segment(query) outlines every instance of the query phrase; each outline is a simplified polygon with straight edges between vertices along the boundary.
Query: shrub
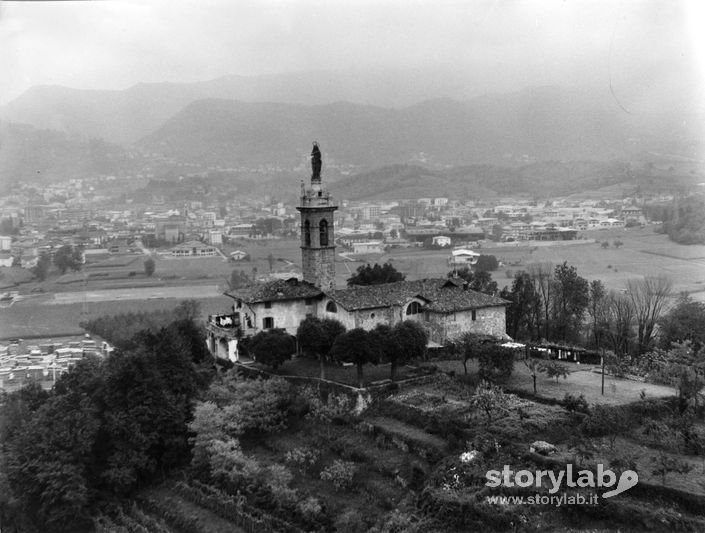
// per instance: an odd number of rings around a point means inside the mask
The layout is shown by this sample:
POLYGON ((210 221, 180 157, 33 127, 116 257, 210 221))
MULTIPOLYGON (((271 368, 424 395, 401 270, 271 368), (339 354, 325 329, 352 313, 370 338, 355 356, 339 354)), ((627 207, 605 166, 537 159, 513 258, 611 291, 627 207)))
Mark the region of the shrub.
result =
POLYGON ((571 412, 589 413, 589 406, 583 394, 582 393, 578 396, 568 393, 564 395, 563 403, 566 409, 571 412))
POLYGON ((353 400, 345 394, 329 393, 325 400, 318 391, 311 387, 300 388, 300 394, 308 404, 309 411, 306 417, 320 422, 329 423, 336 419, 342 419, 349 415, 354 406, 353 400))
POLYGON ((361 514, 359 510, 355 509, 349 509, 337 517, 335 521, 335 531, 343 533, 365 533, 369 531, 371 524, 367 522, 369 518, 361 514))
POLYGON ((296 490, 289 488, 289 484, 294 477, 288 468, 279 464, 274 464, 267 467, 267 475, 266 484, 274 497, 275 501, 281 504, 295 501, 296 495, 296 490))
POLYGON ((354 463, 347 461, 335 460, 333 464, 323 469, 320 474, 320 478, 325 481, 331 481, 337 490, 343 490, 349 488, 352 484, 353 478, 356 472, 357 468, 354 463))
POLYGON ((323 513, 323 507, 318 499, 314 497, 309 497, 304 500, 298 502, 297 507, 298 510, 305 520, 312 522, 318 521, 323 513))
POLYGON ((292 463, 302 470, 304 470, 313 465, 317 462, 320 456, 320 452, 311 448, 306 447, 302 448, 295 448, 285 453, 285 461, 288 463, 292 463))
POLYGON ((514 363, 514 350, 496 345, 482 346, 478 359, 479 367, 479 375, 480 379, 494 382, 507 379, 512 374, 514 363))
POLYGON ((565 380, 571 372, 566 366, 559 363, 555 361, 550 361, 542 365, 540 370, 546 374, 548 378, 553 378, 557 381, 562 376, 565 380))

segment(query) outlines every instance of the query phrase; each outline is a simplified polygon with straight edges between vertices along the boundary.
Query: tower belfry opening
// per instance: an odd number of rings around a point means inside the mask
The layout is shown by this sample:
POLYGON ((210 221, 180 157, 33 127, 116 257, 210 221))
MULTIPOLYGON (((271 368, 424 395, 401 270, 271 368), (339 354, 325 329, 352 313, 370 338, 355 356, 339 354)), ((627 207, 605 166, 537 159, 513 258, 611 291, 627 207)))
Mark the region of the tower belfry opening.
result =
POLYGON ((322 154, 318 143, 314 141, 311 156, 312 173, 310 180, 310 188, 306 188, 302 183, 300 203, 297 209, 301 214, 301 235, 302 267, 304 280, 313 284, 323 290, 335 288, 335 251, 334 228, 334 212, 338 209, 338 205, 330 194, 322 185, 322 154))

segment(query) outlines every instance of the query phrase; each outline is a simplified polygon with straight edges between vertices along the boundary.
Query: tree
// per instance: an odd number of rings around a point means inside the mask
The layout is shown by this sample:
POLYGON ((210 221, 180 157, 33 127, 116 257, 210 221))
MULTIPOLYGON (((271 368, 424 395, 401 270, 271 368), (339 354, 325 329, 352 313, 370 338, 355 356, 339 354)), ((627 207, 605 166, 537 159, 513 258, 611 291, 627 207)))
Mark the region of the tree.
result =
POLYGON ((530 274, 524 271, 520 271, 515 274, 510 291, 505 287, 500 294, 500 297, 511 302, 506 311, 507 329, 511 337, 517 339, 535 339, 539 338, 541 310, 540 296, 530 274))
POLYGON ((117 351, 106 358, 86 357, 61 376, 51 392, 22 391, 7 402, 8 411, 3 412, 4 422, 12 422, 15 413, 23 415, 21 424, 6 425, 0 436, 3 453, 7 452, 8 484, 27 515, 36 518, 36 531, 86 531, 91 528, 90 511, 116 497, 129 496, 136 487, 151 482, 157 473, 167 474, 170 468, 183 465, 190 457, 187 422, 190 418, 196 393, 207 385, 195 364, 197 347, 205 348, 205 338, 194 323, 192 332, 183 332, 184 324, 177 321, 155 331, 144 330, 136 334, 131 350, 117 351))
POLYGON ((632 302, 628 295, 611 291, 608 295, 605 310, 605 327, 602 332, 610 343, 614 353, 618 356, 629 353, 631 342, 633 337, 634 309, 632 302))
POLYGON ((381 348, 381 354, 383 359, 391 362, 390 376, 390 380, 395 381, 398 365, 414 359, 421 358, 425 353, 428 340, 428 335, 422 326, 416 322, 408 320, 396 324, 393 328, 383 324, 378 325, 373 331, 381 348))
POLYGON ((32 270, 33 274, 41 281, 45 280, 48 274, 51 263, 51 258, 47 253, 43 253, 39 256, 37 264, 32 270))
POLYGON ((243 270, 235 269, 231 272, 229 283, 230 290, 240 288, 249 284, 250 280, 246 273, 243 270))
POLYGON ((492 280, 492 277, 490 273, 486 271, 474 271, 466 266, 459 270, 455 270, 448 272, 447 277, 452 278, 459 278, 465 280, 469 289, 491 295, 496 294, 498 287, 496 282, 492 280))
POLYGON ((532 378, 533 384, 533 394, 536 395, 537 393, 537 376, 542 370, 543 361, 529 356, 525 358, 524 357, 523 362, 529 371, 532 378))
POLYGON ((663 373, 679 391, 679 400, 681 411, 685 411, 688 406, 693 404, 697 407, 699 394, 705 386, 705 361, 703 349, 698 352, 694 350, 692 344, 688 341, 680 343, 673 343, 670 349, 666 352, 656 349, 658 359, 663 362, 661 363, 663 373))
POLYGON ((693 301, 687 293, 681 293, 675 304, 659 321, 659 347, 667 349, 675 342, 691 341, 694 351, 700 350, 705 344, 705 303, 693 301))
POLYGON ((54 259, 54 264, 61 273, 64 275, 69 268, 76 271, 81 269, 82 261, 82 251, 80 248, 69 245, 64 245, 55 252, 54 259))
POLYGON ((405 275, 397 271, 391 263, 385 263, 381 267, 377 262, 374 266, 366 265, 362 265, 358 267, 356 273, 347 280, 347 286, 362 285, 373 285, 401 281, 405 281, 405 275))
POLYGON ((297 336, 299 347, 304 351, 316 356, 319 360, 320 364, 320 378, 325 380, 325 363, 336 338, 341 334, 345 332, 345 328, 342 323, 334 319, 320 319, 316 317, 306 317, 300 324, 297 330, 297 336))
POLYGON ((494 342, 494 338, 487 337, 470 332, 466 332, 456 341, 455 346, 463 364, 464 370, 464 375, 468 376, 467 364, 468 360, 477 358, 481 351, 484 343, 490 342, 494 342))
POLYGON ((550 361, 543 363, 540 367, 540 371, 546 374, 548 378, 553 378, 557 382, 559 378, 567 379, 567 377, 571 372, 566 366, 559 363, 555 361, 550 361))
POLYGON ((496 224, 492 226, 490 235, 489 236, 490 239, 496 242, 500 241, 503 234, 503 228, 500 224, 496 224))
POLYGON ((486 418, 487 426, 491 424, 493 417, 507 412, 510 404, 510 396, 504 393, 501 388, 486 381, 482 381, 476 390, 474 395, 470 401, 470 405, 474 408, 478 410, 484 411, 486 418))
POLYGON ((637 353, 641 354, 647 351, 651 346, 655 327, 662 315, 668 299, 671 293, 672 281, 663 275, 653 277, 647 276, 640 280, 628 280, 627 285, 627 292, 632 302, 637 328, 637 353))
POLYGON ((151 258, 147 258, 144 262, 144 268, 145 274, 149 277, 150 277, 154 274, 155 270, 155 261, 150 257, 151 258))
POLYGON ((601 247, 604 249, 608 248, 610 245, 609 246, 609 241, 606 240, 601 243, 601 247))
POLYGON ((541 313, 540 321, 543 325, 543 337, 546 339, 552 339, 551 319, 552 317, 551 312, 553 307, 555 291, 555 283, 553 278, 554 268, 552 264, 548 263, 535 263, 527 266, 527 270, 534 286, 537 294, 539 298, 541 313))
POLYGON ((358 384, 360 388, 364 388, 363 371, 363 366, 369 363, 378 364, 381 356, 381 351, 375 341, 375 336, 367 332, 361 328, 355 328, 338 336, 335 340, 331 352, 332 357, 336 360, 342 362, 350 362, 355 364, 357 368, 357 372, 358 384))
POLYGON ((570 266, 565 262, 561 265, 556 265, 554 273, 554 309, 553 314, 554 336, 565 341, 578 341, 585 311, 589 302, 589 284, 587 280, 578 275, 576 267, 570 266))
POLYGON ((84 531, 90 522, 90 505, 96 493, 90 483, 89 459, 98 434, 100 425, 95 405, 90 398, 70 394, 53 397, 39 408, 7 445, 8 457, 8 480, 15 496, 19 498, 25 514, 36 518, 41 526, 38 530, 51 531, 84 531))
POLYGON ((604 285, 601 280, 593 280, 589 286, 589 300, 587 308, 587 312, 590 319, 590 327, 595 347, 599 349, 602 345, 602 339, 604 335, 604 331, 607 326, 606 322, 607 308, 607 293, 604 285))
POLYGON ((662 485, 666 486, 666 476, 670 473, 677 473, 686 474, 692 470, 692 466, 686 461, 675 458, 668 452, 677 446, 676 439, 673 430, 668 424, 653 419, 650 423, 646 424, 644 432, 659 444, 658 450, 658 454, 651 459, 654 464, 652 474, 661 476, 662 485))
POLYGON ((257 362, 267 365, 274 369, 278 368, 283 362, 290 359, 295 350, 295 339, 283 329, 272 329, 274 330, 261 331, 247 342, 247 346, 257 362))
POLYGON ((486 344, 480 346, 478 358, 480 379, 492 382, 504 380, 510 376, 513 370, 514 360, 514 350, 500 346, 496 344, 486 344))
POLYGON ((398 236, 398 232, 396 229, 392 228, 390 231, 390 238, 393 239, 397 239, 399 235, 398 236))
POLYGON ((487 272, 496 270, 499 266, 499 262, 494 255, 485 255, 483 254, 478 257, 477 262, 474 267, 476 272, 487 272))
POLYGON ((629 422, 623 408, 617 407, 613 407, 601 405, 595 405, 590 414, 582 423, 580 429, 582 434, 588 437, 598 437, 607 436, 610 443, 610 450, 612 450, 618 436, 629 427, 629 422))
POLYGON ((624 244, 622 241, 617 239, 613 241, 613 246, 618 249, 619 248, 624 244))

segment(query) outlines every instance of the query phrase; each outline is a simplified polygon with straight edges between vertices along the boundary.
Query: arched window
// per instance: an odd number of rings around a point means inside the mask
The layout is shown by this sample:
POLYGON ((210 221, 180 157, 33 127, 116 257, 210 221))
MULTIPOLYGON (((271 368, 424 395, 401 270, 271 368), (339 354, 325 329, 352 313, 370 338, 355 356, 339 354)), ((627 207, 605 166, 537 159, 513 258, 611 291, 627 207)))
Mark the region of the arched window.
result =
POLYGON ((421 305, 417 302, 415 301, 410 303, 407 307, 406 311, 406 315, 412 315, 421 313, 421 305))
POLYGON ((337 313, 337 307, 334 301, 329 301, 326 306, 326 311, 332 313, 337 313))
POLYGON ((306 220, 304 224, 304 240, 305 246, 310 246, 311 244, 311 234, 310 221, 306 220))
POLYGON ((328 224, 326 220, 324 219, 323 218, 320 222, 320 238, 319 243, 320 241, 320 246, 328 246, 328 224))

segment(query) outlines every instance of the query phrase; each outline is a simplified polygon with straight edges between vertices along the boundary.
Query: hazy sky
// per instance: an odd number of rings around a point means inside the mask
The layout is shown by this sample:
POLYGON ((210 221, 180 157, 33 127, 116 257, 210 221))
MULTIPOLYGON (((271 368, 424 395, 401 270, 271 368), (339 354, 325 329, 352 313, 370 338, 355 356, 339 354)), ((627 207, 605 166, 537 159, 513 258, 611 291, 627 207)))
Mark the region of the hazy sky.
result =
POLYGON ((705 2, 669 0, 600 1, 580 0, 481 1, 389 0, 291 0, 269 1, 213 0, 108 0, 76 2, 0 2, 0 104, 12 99, 34 84, 56 84, 80 88, 122 89, 139 82, 206 80, 228 74, 256 75, 300 70, 403 67, 448 67, 485 81, 489 89, 511 91, 527 85, 563 82, 574 84, 611 78, 615 84, 646 83, 653 79, 668 80, 677 91, 684 86, 705 87, 705 2))

